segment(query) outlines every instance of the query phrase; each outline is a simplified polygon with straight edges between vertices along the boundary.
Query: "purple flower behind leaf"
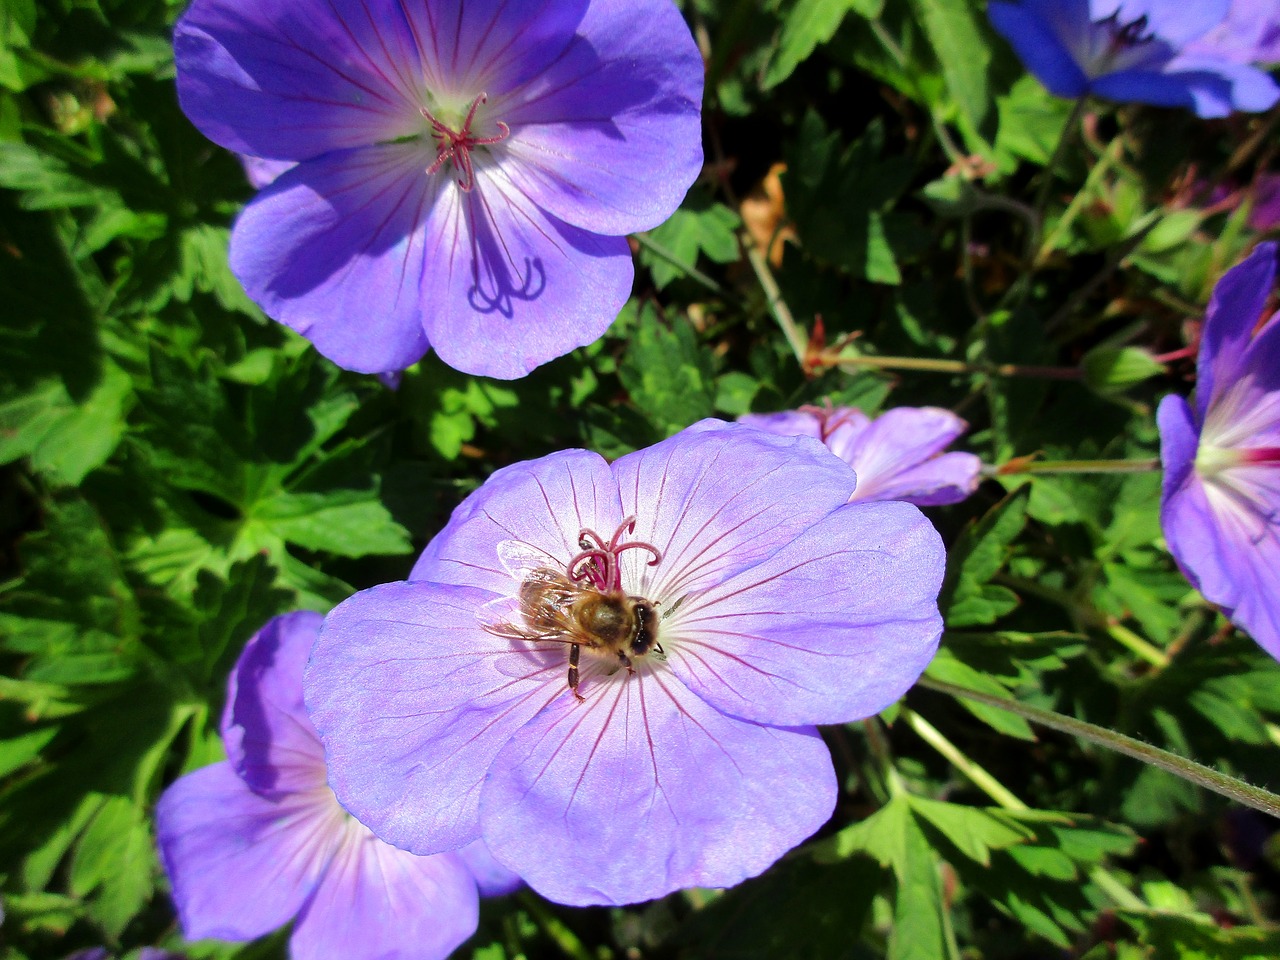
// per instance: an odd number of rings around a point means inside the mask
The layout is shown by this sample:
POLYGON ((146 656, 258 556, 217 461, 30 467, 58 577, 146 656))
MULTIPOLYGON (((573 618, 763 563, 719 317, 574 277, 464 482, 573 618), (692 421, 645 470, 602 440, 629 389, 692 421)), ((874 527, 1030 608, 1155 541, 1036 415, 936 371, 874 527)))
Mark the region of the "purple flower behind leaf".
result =
POLYGON ((295 920, 289 947, 293 960, 427 960, 444 957, 474 932, 477 922, 477 883, 459 852, 420 858, 382 842, 341 808, 327 784, 323 750, 302 705, 302 672, 321 623, 319 614, 297 613, 274 619, 248 643, 231 676, 221 730, 229 759, 186 775, 166 790, 156 809, 158 843, 184 933, 190 939, 250 940, 295 920))
POLYGON ((1252 189, 1252 206, 1248 221, 1250 228, 1264 233, 1280 226, 1280 173, 1264 172, 1256 176, 1252 189))
POLYGON ((346 368, 373 373, 406 368, 432 347, 446 363, 466 372, 511 379, 602 335, 631 291, 633 267, 625 234, 657 226, 676 209, 701 167, 700 114, 704 66, 688 28, 671 0, 417 0, 194 0, 174 30, 177 84, 183 110, 208 137, 250 160, 250 176, 276 176, 244 209, 231 234, 231 269, 265 312, 308 337, 322 353, 346 368))
POLYGON ((728 886, 759 873, 827 821, 838 793, 831 759, 813 724, 853 722, 887 707, 913 684, 936 650, 942 626, 936 603, 945 560, 939 536, 915 507, 904 503, 848 503, 856 481, 850 468, 813 439, 776 436, 735 424, 706 420, 663 442, 608 463, 592 452, 572 450, 503 468, 463 502, 417 563, 409 581, 363 590, 328 616, 305 677, 307 707, 326 747, 333 785, 343 805, 387 841, 422 854, 452 849, 482 837, 496 859, 545 896, 570 905, 640 902, 688 886, 728 886))
POLYGON ((1270 76, 1240 58, 1245 47, 1234 41, 1236 12, 1227 0, 991 0, 987 12, 997 31, 1009 41, 1026 67, 1055 95, 1074 99, 1093 94, 1111 100, 1190 109, 1201 117, 1222 117, 1234 111, 1266 111, 1280 98, 1280 90, 1270 76))
POLYGON ((1193 585, 1272 655, 1280 660, 1280 323, 1280 313, 1259 325, 1275 280, 1277 245, 1261 244, 1248 259, 1225 274, 1215 288, 1203 325, 1194 406, 1177 396, 1164 397, 1157 411, 1164 471, 1161 522, 1170 551, 1193 585))
POLYGON ((981 461, 971 453, 941 451, 968 428, 964 420, 949 411, 938 408, 895 407, 873 419, 852 407, 824 408, 805 405, 798 410, 772 414, 747 414, 738 419, 747 425, 777 434, 810 436, 823 441, 835 454, 853 467, 858 480, 852 501, 902 500, 922 506, 958 503, 974 492, 980 479, 981 461))

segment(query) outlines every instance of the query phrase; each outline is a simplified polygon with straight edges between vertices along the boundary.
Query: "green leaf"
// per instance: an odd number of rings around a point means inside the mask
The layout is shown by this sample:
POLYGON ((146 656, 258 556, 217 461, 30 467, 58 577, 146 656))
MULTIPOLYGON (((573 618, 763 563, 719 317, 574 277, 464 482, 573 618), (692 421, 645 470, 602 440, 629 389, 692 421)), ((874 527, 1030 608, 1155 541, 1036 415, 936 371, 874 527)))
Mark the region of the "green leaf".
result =
POLYGON ((990 865, 991 851, 1008 848, 1035 838, 1034 831, 1020 824, 1006 813, 994 808, 976 808, 911 796, 909 802, 913 812, 936 829, 962 853, 970 859, 984 866, 990 865))
POLYGON ((251 517, 282 539, 310 550, 325 550, 341 556, 361 557, 373 554, 407 554, 412 548, 408 532, 395 520, 373 491, 336 491, 328 493, 291 493, 282 491, 269 500, 259 502, 252 507, 251 517))
POLYGON ((991 45, 979 26, 974 6, 967 0, 910 0, 910 4, 939 60, 951 96, 972 131, 979 130, 991 107, 987 78, 991 45))
POLYGON ((885 131, 879 120, 872 123, 860 139, 841 151, 839 133, 828 133, 826 125, 815 112, 804 116, 798 142, 804 145, 787 150, 787 170, 782 175, 788 210, 806 255, 835 266, 855 277, 864 277, 877 283, 896 284, 902 279, 898 265, 899 251, 911 252, 911 219, 890 209, 909 184, 915 172, 913 164, 898 156, 884 157, 885 131))
POLYGON ((632 402, 665 437, 713 413, 715 396, 714 363, 710 353, 702 347, 692 326, 681 317, 668 327, 647 305, 640 311, 635 332, 619 369, 619 379, 630 394, 632 402))
POLYGON ((690 195, 667 221, 647 234, 648 240, 667 255, 663 256, 642 243, 640 250, 640 260, 648 266, 655 285, 659 290, 688 273, 688 268, 696 268, 700 253, 716 263, 730 263, 739 259, 740 253, 736 231, 741 224, 739 216, 727 206, 710 201, 705 194, 699 192, 690 195))
MULTIPOLYGON (((1013 699, 1006 688, 988 675, 959 660, 954 653, 945 648, 940 650, 926 670, 927 675, 935 679, 1004 698, 1013 699)), ((975 716, 999 732, 1026 741, 1034 742, 1038 738, 1026 720, 1015 714, 984 703, 959 698, 959 703, 975 716)))
POLYGON ((1153 357, 1149 351, 1136 347, 1114 348, 1102 346, 1089 350, 1081 360, 1085 383, 1091 388, 1105 395, 1116 393, 1165 372, 1165 367, 1153 357))
POLYGON ((0 463, 8 463, 25 456, 30 458, 33 469, 48 476, 56 484, 72 486, 79 484, 89 472, 104 464, 117 447, 125 429, 125 420, 133 395, 132 380, 115 365, 107 365, 98 384, 80 401, 73 400, 62 381, 44 381, 38 389, 0 404, 0 463))
POLYGON ((885 0, 796 0, 785 15, 782 33, 776 50, 765 73, 761 88, 768 91, 793 73, 797 66, 809 56, 817 46, 830 40, 848 12, 855 12, 864 17, 873 18, 879 15, 885 0))
POLYGON ((1206 918, 1183 916, 1167 913, 1145 913, 1122 909, 1117 915, 1138 930, 1143 942, 1152 952, 1152 956, 1170 960, 1271 960, 1280 955, 1280 931, 1244 925, 1225 927, 1206 918))
POLYGON ((1016 607, 1019 598, 1008 589, 987 582, 1005 565, 1013 542, 1025 526, 1029 491, 1025 486, 1010 494, 992 509, 979 521, 966 529, 949 553, 947 573, 940 599, 949 627, 989 624, 1016 607))

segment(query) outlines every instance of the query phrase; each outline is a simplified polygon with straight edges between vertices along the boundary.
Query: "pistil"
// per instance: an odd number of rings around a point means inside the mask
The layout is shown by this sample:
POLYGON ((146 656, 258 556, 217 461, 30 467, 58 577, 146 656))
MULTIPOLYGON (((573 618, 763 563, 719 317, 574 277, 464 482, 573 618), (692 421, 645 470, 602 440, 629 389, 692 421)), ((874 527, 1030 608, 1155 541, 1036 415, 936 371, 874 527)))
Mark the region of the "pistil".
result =
POLYGON ((496 122, 500 134, 490 137, 476 137, 471 129, 478 107, 487 101, 487 94, 482 92, 472 101, 460 131, 456 131, 438 118, 425 106, 421 107, 422 116, 431 124, 433 137, 437 139, 437 158, 425 172, 429 175, 436 173, 447 163, 451 163, 459 174, 458 185, 465 192, 469 192, 474 185, 474 170, 470 153, 475 147, 499 143, 509 136, 510 130, 507 124, 501 121, 496 122))

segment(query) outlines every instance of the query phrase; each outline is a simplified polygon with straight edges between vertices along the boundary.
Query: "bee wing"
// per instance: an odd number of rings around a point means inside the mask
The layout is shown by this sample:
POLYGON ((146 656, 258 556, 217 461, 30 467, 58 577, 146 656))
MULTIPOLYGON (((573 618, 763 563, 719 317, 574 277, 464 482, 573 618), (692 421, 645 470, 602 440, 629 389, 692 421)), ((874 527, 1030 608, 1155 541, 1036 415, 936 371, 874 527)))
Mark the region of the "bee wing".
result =
POLYGON ((542 566, 529 570, 520 581, 519 591, 514 595, 498 598, 482 605, 477 615, 484 629, 493 634, 510 639, 539 640, 555 640, 565 642, 578 642, 575 638, 580 632, 569 612, 574 599, 583 590, 565 575, 549 567, 542 566))
POLYGON ((497 547, 498 557, 504 568, 517 583, 523 583, 534 572, 543 569, 552 569, 563 564, 547 553, 523 541, 511 539, 499 543, 497 547))

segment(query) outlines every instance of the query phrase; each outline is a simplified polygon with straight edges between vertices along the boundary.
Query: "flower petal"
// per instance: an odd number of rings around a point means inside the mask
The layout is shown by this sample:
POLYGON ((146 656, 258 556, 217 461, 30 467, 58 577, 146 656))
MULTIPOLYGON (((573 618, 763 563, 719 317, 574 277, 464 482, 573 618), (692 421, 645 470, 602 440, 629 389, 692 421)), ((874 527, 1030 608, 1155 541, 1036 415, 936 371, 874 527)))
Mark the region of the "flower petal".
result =
POLYGON ((977 456, 966 452, 947 452, 931 458, 915 466, 883 479, 873 486, 871 495, 863 497, 856 491, 853 500, 902 500, 921 507, 960 503, 975 491, 981 478, 982 462, 977 456))
POLYGON ((343 5, 317 0, 195 0, 175 25, 174 40, 178 90, 183 110, 208 138, 236 152, 269 159, 304 160, 332 150, 359 147, 425 132, 427 127, 417 104, 422 67, 397 0, 361 0, 343 5))
POLYGON ((837 427, 827 441, 833 452, 852 465, 858 477, 858 485, 852 498, 856 500, 879 500, 902 499, 921 505, 959 502, 976 488, 981 461, 969 454, 951 454, 949 459, 931 459, 968 428, 965 421, 948 410, 934 407, 900 407, 887 410, 864 428, 837 427))
POLYGON ((656 227, 673 212, 700 171, 702 164, 700 105, 702 100, 704 64, 687 25, 671 0, 593 0, 572 46, 542 75, 511 97, 511 105, 494 107, 511 126, 512 134, 505 147, 513 162, 504 166, 517 190, 554 215, 575 226, 604 234, 619 235, 656 227))
POLYGON ((477 153, 474 157, 475 188, 465 194, 450 180, 442 192, 449 200, 438 204, 425 233, 422 291, 432 304, 424 319, 428 338, 445 362, 463 372, 505 379, 520 378, 537 366, 599 338, 615 319, 631 291, 634 269, 628 244, 622 236, 602 236, 568 225, 544 212, 511 181, 509 167, 477 153))
POLYGON ((663 554, 660 562, 651 568, 647 552, 634 549, 621 555, 625 588, 658 602, 673 602, 689 592, 701 590, 757 562, 847 501, 857 483, 853 471, 820 443, 808 437, 781 437, 745 425, 707 420, 656 445, 618 459, 611 467, 621 494, 623 513, 638 517, 633 539, 653 544, 663 554))
POLYGON ((916 507, 901 502, 851 503, 820 521, 769 558, 702 593, 689 596, 661 625, 660 637, 673 672, 694 692, 718 709, 745 719, 783 725, 842 723, 864 718, 895 702, 914 683, 934 655, 943 627, 936 603, 945 566, 945 552, 938 534, 916 507))
POLYGON ((483 840, 477 840, 457 850, 457 854, 474 877, 481 897, 499 896, 513 892, 523 884, 520 877, 497 861, 483 840))
POLYGON ((565 652, 558 647, 544 653, 516 651, 514 642, 489 634, 480 626, 476 612, 494 595, 471 589, 418 582, 387 584, 358 593, 334 609, 326 619, 304 678, 307 707, 325 745, 331 786, 343 806, 384 840, 417 854, 432 854, 461 847, 479 836, 478 809, 481 784, 495 756, 513 732, 551 700, 566 694, 565 652))
POLYGON ((430 542, 410 573, 410 579, 477 587, 499 595, 514 595, 519 584, 501 561, 500 547, 508 541, 524 545, 530 553, 546 555, 549 565, 561 569, 580 551, 576 537, 583 528, 595 530, 607 538, 623 519, 615 482, 605 461, 599 455, 582 450, 567 450, 500 469, 457 507, 445 528, 430 542))
POLYGON ((828 750, 813 729, 791 730, 760 726, 726 717, 693 696, 668 674, 641 663, 633 675, 619 671, 582 705, 559 699, 516 734, 495 761, 481 801, 484 835, 492 850, 544 897, 571 905, 632 903, 658 897, 685 886, 730 886, 759 873, 815 831, 830 816, 837 790, 828 750))
MULTIPOLYGON (((1060 97, 1077 98, 1085 94, 1088 87, 1088 80, 1082 67, 1048 18, 1042 15, 1037 8, 1039 4, 1008 2, 1004 0, 991 0, 988 6, 988 15, 995 29, 1012 45, 1020 60, 1051 93, 1060 97)), ((1074 7, 1083 7, 1083 3, 1076 0, 1074 7)), ((1061 20, 1070 20, 1069 15, 1063 14, 1061 20)))
POLYGON ((507 0, 435 0, 429 3, 398 3, 397 16, 403 17, 416 41, 423 66, 423 83, 434 100, 454 100, 453 107, 463 109, 480 93, 488 93, 491 104, 536 75, 543 73, 564 54, 588 8, 589 0, 522 0, 517 4, 507 0))
POLYGON ((294 916, 314 890, 334 849, 331 814, 342 815, 330 795, 328 808, 313 796, 295 796, 276 801, 253 792, 239 779, 229 763, 217 763, 184 776, 166 790, 156 807, 157 840, 184 934, 188 939, 215 938, 230 940, 249 940, 272 931, 294 916))
POLYGON ((302 674, 323 619, 318 613, 303 611, 274 618, 248 642, 229 679, 227 701, 222 721, 222 732, 228 758, 234 769, 251 789, 261 792, 280 791, 301 792, 325 785, 324 751, 303 706, 302 674))
POLYGON ((296 924, 290 940, 290 960, 442 960, 477 930, 478 898, 475 882, 460 857, 451 852, 423 858, 395 848, 360 828, 338 851, 315 894, 296 924))
POLYGON ((395 144, 324 155, 285 172, 245 207, 232 232, 229 262, 248 293, 269 315, 305 335, 326 356, 345 368, 371 373, 402 369, 419 360, 428 347, 423 328, 423 280, 427 253, 426 222, 442 178, 424 176, 420 144, 395 144))
POLYGON ((1237 376, 1243 356, 1265 307, 1275 279, 1277 243, 1264 243, 1258 245, 1248 258, 1224 274, 1215 287, 1206 312, 1197 367, 1196 409, 1202 424, 1219 392, 1227 389, 1237 376))

